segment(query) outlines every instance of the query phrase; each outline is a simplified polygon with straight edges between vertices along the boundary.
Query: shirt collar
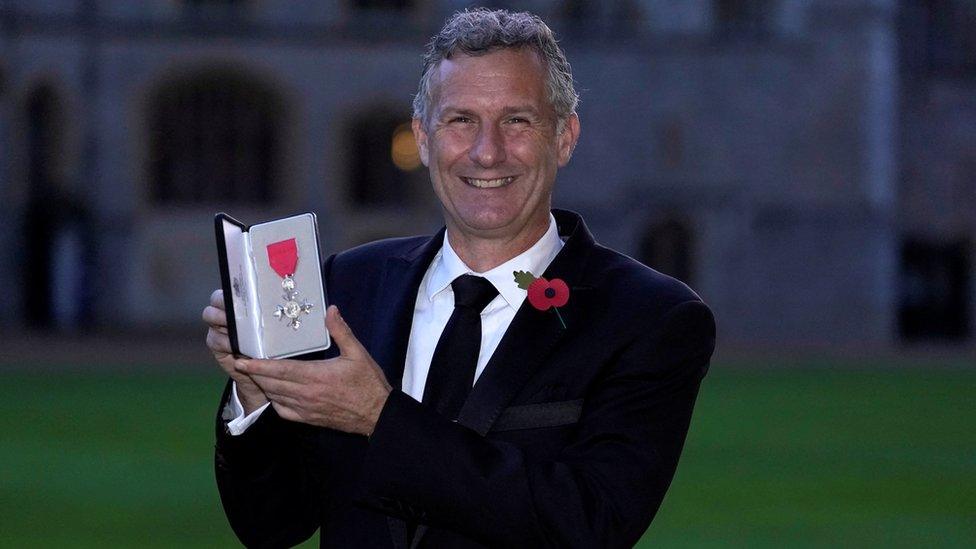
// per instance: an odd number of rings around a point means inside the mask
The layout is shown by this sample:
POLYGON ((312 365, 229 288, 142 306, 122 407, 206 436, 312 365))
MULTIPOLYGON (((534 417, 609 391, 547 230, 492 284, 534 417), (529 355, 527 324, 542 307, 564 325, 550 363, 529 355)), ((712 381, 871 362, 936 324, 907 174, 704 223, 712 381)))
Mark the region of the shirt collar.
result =
POLYGON ((432 272, 427 288, 427 296, 431 301, 439 293, 447 289, 455 278, 464 274, 474 274, 489 279, 510 307, 517 310, 526 296, 526 291, 518 287, 514 280, 513 272, 518 271, 527 271, 539 277, 545 270, 558 253, 564 244, 559 236, 555 219, 550 212, 550 222, 546 233, 526 251, 498 266, 484 273, 474 272, 461 260, 451 246, 446 232, 441 250, 434 259, 432 272))

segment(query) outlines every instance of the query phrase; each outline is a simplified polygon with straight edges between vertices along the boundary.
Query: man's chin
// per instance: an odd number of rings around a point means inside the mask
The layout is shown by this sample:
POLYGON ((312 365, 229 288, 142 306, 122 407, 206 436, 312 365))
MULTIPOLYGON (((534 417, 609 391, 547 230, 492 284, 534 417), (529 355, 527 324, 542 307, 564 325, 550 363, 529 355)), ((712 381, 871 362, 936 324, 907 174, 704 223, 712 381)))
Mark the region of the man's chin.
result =
POLYGON ((496 237, 508 232, 517 232, 515 216, 509 215, 504 215, 497 212, 479 212, 474 215, 463 216, 459 220, 458 229, 465 233, 473 236, 496 237))
POLYGON ((492 211, 490 212, 480 212, 476 215, 461 217, 456 224, 458 230, 467 235, 478 238, 503 238, 511 240, 517 239, 521 236, 530 236, 522 233, 533 233, 537 230, 530 221, 520 217, 517 213, 492 211))

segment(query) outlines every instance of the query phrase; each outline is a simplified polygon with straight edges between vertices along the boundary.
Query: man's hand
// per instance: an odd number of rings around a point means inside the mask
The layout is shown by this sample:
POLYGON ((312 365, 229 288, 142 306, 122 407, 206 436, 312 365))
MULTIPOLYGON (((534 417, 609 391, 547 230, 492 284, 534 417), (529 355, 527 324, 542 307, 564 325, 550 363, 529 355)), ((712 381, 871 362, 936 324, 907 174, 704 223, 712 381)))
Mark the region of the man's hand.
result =
POLYGON ((210 305, 203 310, 202 318, 209 326, 206 341, 218 364, 237 384, 237 394, 247 415, 268 402, 268 398, 249 376, 237 371, 234 366, 235 358, 232 353, 228 332, 224 300, 222 290, 218 289, 213 292, 210 298, 210 305))
POLYGON ((271 360, 248 359, 235 361, 236 370, 251 377, 269 398, 279 416, 285 419, 365 435, 371 434, 391 389, 382 371, 355 336, 334 305, 327 310, 326 325, 334 342, 340 346, 340 356, 323 361, 271 360))

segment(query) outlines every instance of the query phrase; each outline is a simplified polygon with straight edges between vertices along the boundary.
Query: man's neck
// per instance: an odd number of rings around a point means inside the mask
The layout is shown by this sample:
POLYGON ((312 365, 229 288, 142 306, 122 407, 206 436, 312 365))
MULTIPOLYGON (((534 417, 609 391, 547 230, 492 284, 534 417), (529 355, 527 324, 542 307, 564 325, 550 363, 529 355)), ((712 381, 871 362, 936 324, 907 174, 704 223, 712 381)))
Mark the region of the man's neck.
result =
POLYGON ((538 223, 529 228, 512 238, 482 238, 455 230, 448 226, 447 233, 450 246, 462 261, 475 272, 484 273, 500 265, 524 252, 533 246, 545 234, 549 227, 550 219, 548 215, 544 219, 544 223, 538 223))

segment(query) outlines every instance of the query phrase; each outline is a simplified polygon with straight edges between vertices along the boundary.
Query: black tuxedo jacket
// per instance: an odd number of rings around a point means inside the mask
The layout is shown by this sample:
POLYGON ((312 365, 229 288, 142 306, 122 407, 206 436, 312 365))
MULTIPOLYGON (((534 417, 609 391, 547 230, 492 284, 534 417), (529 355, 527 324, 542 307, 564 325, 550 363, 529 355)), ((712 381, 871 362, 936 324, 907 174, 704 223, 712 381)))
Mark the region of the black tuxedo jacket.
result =
MULTIPOLYGON (((406 521, 419 523, 413 547, 632 547, 652 520, 673 477, 698 390, 714 347, 714 320, 709 310, 687 286, 595 243, 578 214, 554 211, 565 245, 543 276, 564 279, 571 288, 569 303, 561 308, 565 330, 552 310, 538 311, 525 300, 455 422, 444 418, 395 388, 370 438, 284 421, 270 408, 240 437, 227 434, 223 417, 217 420, 216 474, 223 505, 234 531, 247 546, 290 546, 307 538, 319 527, 322 547, 408 548, 406 521)), ((324 266, 328 295, 396 388, 400 386, 415 299, 422 278, 442 242, 442 233, 434 237, 384 240, 329 257, 324 266)))

